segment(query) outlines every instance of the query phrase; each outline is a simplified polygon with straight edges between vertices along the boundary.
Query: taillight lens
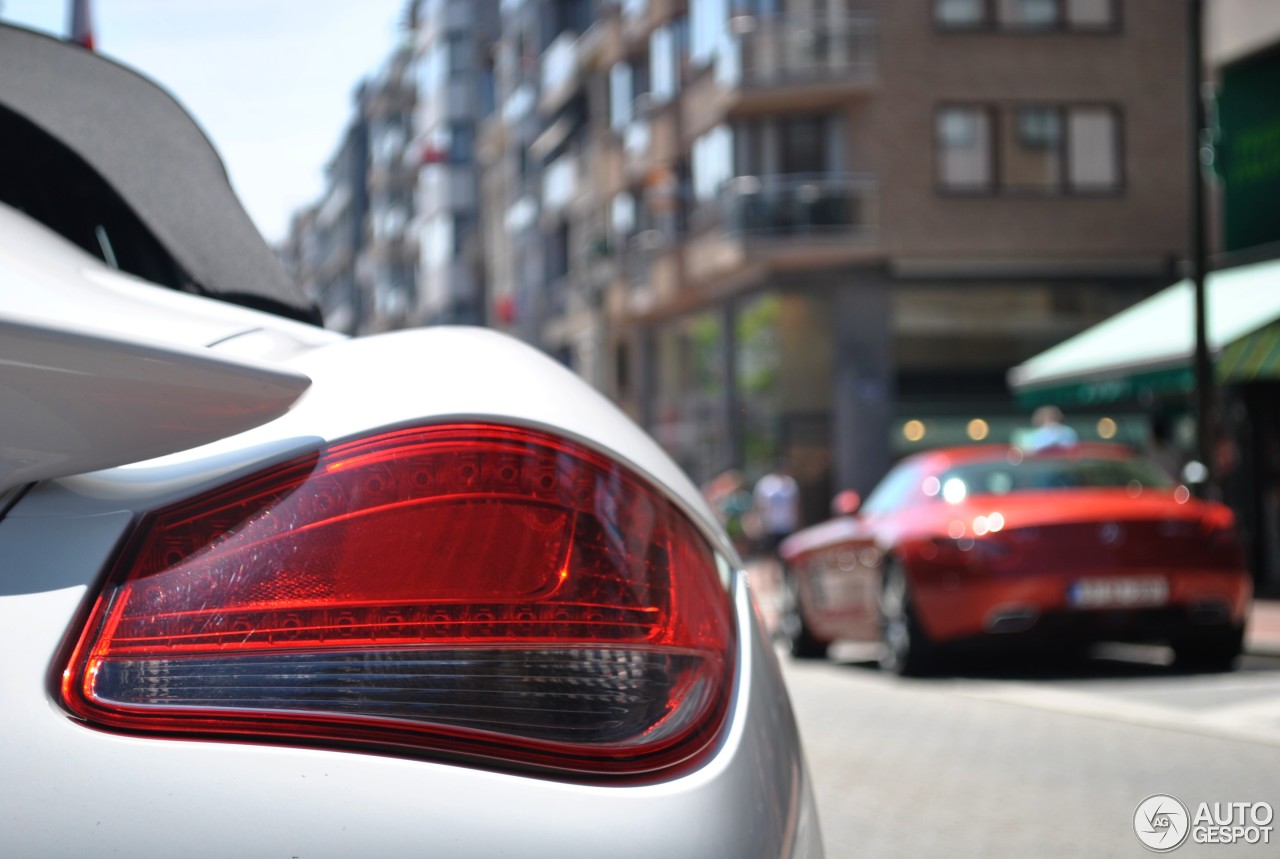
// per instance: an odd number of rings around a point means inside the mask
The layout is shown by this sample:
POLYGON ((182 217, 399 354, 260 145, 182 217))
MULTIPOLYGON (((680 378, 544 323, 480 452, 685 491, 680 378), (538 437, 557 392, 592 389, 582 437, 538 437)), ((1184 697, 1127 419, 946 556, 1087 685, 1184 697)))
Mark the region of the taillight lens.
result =
POLYGON ((1235 518, 1232 510, 1223 505, 1214 504, 1207 507, 1201 517, 1200 529, 1205 538, 1204 544, 1207 548, 1211 563, 1221 567, 1241 568, 1245 566, 1244 552, 1235 529, 1235 518))
POLYGON ((951 538, 935 537, 923 542, 918 551, 919 557, 926 561, 942 566, 965 567, 976 567, 983 570, 1005 567, 1019 560, 1015 550, 1006 539, 987 536, 974 538, 951 538))
POLYGON ((316 459, 289 464, 148 517, 105 585, 63 677, 65 706, 89 722, 134 731, 390 746, 558 770, 607 774, 650 772, 688 761, 715 740, 728 707, 735 641, 727 590, 712 548, 678 508, 629 470, 578 444, 530 430, 477 424, 399 430, 331 446, 316 459))

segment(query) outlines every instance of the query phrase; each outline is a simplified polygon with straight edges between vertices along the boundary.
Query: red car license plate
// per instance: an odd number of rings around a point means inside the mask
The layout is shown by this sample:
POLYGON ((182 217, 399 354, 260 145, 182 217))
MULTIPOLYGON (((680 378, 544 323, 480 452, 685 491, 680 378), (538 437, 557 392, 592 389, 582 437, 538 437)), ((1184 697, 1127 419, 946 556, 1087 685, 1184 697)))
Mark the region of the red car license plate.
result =
POLYGON ((1068 603, 1077 608, 1121 608, 1162 606, 1168 601, 1168 581, 1162 577, 1108 577, 1076 580, 1068 589, 1068 603))

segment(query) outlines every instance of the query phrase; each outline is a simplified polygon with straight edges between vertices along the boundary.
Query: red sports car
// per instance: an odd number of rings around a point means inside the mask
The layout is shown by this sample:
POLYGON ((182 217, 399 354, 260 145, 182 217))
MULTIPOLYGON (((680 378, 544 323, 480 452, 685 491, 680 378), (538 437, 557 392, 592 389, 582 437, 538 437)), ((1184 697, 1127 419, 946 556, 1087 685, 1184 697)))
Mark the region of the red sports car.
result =
POLYGON ((1199 500, 1133 451, 1118 445, 1080 444, 1033 453, 1005 445, 944 449, 911 456, 892 469, 855 514, 841 516, 795 534, 781 545, 787 587, 783 626, 796 657, 820 657, 834 639, 881 640, 882 667, 903 674, 925 673, 938 664, 938 657, 967 645, 1001 641, 1067 652, 1100 640, 1159 641, 1172 645, 1178 664, 1214 671, 1230 668, 1241 649, 1251 586, 1230 509, 1218 503, 1199 500))

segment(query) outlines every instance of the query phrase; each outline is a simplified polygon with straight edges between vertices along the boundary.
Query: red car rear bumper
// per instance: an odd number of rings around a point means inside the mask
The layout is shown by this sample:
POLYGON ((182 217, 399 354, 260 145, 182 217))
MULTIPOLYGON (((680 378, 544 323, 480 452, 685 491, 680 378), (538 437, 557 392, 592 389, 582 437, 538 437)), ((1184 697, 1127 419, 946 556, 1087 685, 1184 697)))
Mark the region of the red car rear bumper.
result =
POLYGON ((1135 569, 1091 570, 1086 573, 1045 573, 994 576, 963 572, 933 572, 913 577, 913 592, 920 622, 932 640, 942 642, 975 637, 1067 629, 1092 638, 1164 638, 1194 626, 1243 625, 1251 592, 1250 578, 1244 571, 1135 569))

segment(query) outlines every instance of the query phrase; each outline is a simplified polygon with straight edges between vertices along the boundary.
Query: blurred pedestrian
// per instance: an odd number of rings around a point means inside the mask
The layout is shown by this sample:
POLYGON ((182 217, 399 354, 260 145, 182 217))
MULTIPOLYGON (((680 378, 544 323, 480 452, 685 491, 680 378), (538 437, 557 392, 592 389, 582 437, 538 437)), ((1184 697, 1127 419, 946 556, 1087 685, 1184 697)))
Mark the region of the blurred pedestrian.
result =
POLYGON ((766 474, 757 481, 753 493, 755 511, 758 517, 761 530, 761 550, 771 555, 776 555, 778 545, 800 526, 800 494, 798 484, 785 467, 779 467, 773 472, 766 474))
POLYGON ((1077 432, 1065 423, 1062 411, 1056 406, 1048 405, 1037 408, 1032 415, 1033 430, 1028 437, 1028 448, 1034 452, 1054 447, 1064 447, 1076 444, 1078 440, 1077 432))
POLYGON ((1150 445, 1147 453, 1149 458, 1162 468, 1175 482, 1182 482, 1186 458, 1174 439, 1173 422, 1167 414, 1157 414, 1152 419, 1150 433, 1150 445))
POLYGON ((713 478, 704 488, 704 495, 740 554, 745 555, 751 541, 748 535, 748 526, 747 519, 752 510, 753 504, 752 494, 746 489, 745 480, 741 472, 735 469, 730 469, 713 478))

